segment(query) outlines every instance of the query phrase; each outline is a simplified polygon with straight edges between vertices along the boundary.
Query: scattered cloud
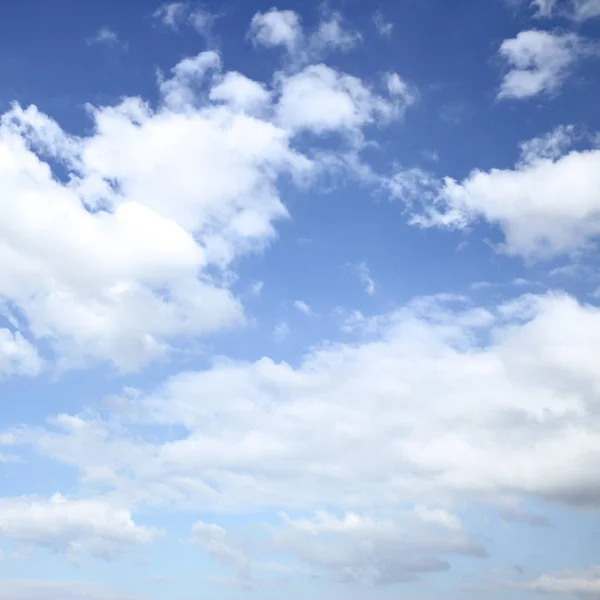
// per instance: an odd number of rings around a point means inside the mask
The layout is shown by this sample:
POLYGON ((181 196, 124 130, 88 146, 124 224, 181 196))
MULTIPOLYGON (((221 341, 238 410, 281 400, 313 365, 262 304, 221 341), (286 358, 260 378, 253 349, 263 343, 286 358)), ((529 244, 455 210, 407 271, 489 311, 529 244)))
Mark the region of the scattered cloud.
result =
POLYGON ((590 19, 600 17, 600 0, 530 0, 529 4, 535 11, 535 16, 539 18, 544 18, 563 17, 577 22, 581 22, 590 19))
POLYGON ((449 564, 442 556, 450 554, 460 554, 480 557, 485 555, 484 549, 461 535, 441 536, 430 531, 417 530, 410 532, 400 529, 393 521, 376 519, 355 513, 347 513, 341 518, 321 510, 313 518, 293 519, 284 513, 280 514, 286 526, 277 535, 276 543, 279 549, 291 553, 314 570, 317 575, 327 577, 339 582, 376 586, 410 581, 425 573, 449 570, 449 564))
POLYGON ((458 531, 462 530, 462 524, 460 518, 455 515, 453 515, 442 509, 432 509, 420 505, 415 507, 415 515, 424 522, 436 524, 443 528, 453 531, 458 531))
POLYGON ((282 321, 277 323, 273 331, 273 337, 276 342, 281 342, 288 338, 290 334, 290 330, 289 326, 286 322, 282 321))
POLYGON ((359 279, 363 285, 366 293, 371 296, 375 294, 376 290, 376 286, 375 282, 371 276, 370 270, 366 262, 363 261, 356 265, 356 269, 359 279))
POLYGON ((0 376, 13 374, 28 375, 34 376, 39 374, 42 368, 43 362, 34 346, 18 332, 14 332, 5 328, 0 328, 0 376))
POLYGON ((89 45, 106 45, 104 46, 127 49, 127 45, 125 42, 121 41, 116 32, 106 27, 102 27, 95 33, 96 34, 85 41, 89 45))
POLYGON ((212 42, 214 25, 218 17, 218 15, 209 12, 191 2, 175 2, 162 4, 153 14, 153 17, 168 28, 177 31, 184 26, 192 27, 209 42, 212 42))
MULTIPOLYGON (((594 392, 599 357, 596 340, 600 339, 600 310, 564 294, 524 295, 494 308, 471 306, 463 297, 445 296, 418 299, 396 312, 362 320, 362 330, 369 333, 361 343, 332 344, 309 352, 297 368, 265 358, 252 363, 218 360, 209 370, 176 375, 147 395, 121 397, 109 422, 98 417, 60 417, 51 428, 11 431, 20 444, 32 445, 40 454, 80 469, 83 484, 102 481, 127 503, 190 505, 206 510, 233 511, 274 508, 288 511, 333 506, 359 511, 371 506, 375 496, 381 509, 402 503, 429 506, 449 505, 450 500, 470 499, 496 506, 502 498, 515 504, 525 498, 577 507, 598 508, 598 462, 600 439, 594 392), (127 434, 128 424, 158 428, 180 425, 189 433, 162 443, 142 442, 127 434)), ((136 527, 127 525, 128 539, 135 538, 136 527)))
POLYGON ((256 13, 252 19, 249 32, 249 36, 256 45, 262 45, 268 47, 274 47, 281 46, 285 47, 290 54, 296 52, 303 39, 303 33, 300 18, 298 14, 291 10, 278 10, 274 8, 264 13, 256 13))
POLYGON ((376 11, 373 16, 373 22, 377 31, 382 37, 386 38, 390 38, 393 32, 394 27, 393 23, 387 21, 381 11, 376 11))
POLYGON ((499 52, 507 65, 508 70, 503 79, 498 95, 498 99, 521 99, 530 98, 543 93, 552 94, 559 90, 570 75, 575 64, 580 56, 585 53, 586 44, 578 35, 571 33, 556 33, 538 30, 521 31, 516 37, 502 42, 499 52))
POLYGON ((311 307, 305 302, 301 300, 296 300, 293 304, 294 308, 300 312, 308 316, 313 314, 311 307))
POLYGON ((185 2, 174 2, 172 3, 166 3, 162 5, 153 13, 153 17, 161 22, 166 26, 171 28, 177 30, 179 26, 185 19, 189 4, 185 2))
POLYGON ((90 555, 98 558, 109 559, 131 546, 150 543, 160 536, 160 532, 151 528, 138 526, 132 521, 131 513, 100 499, 69 500, 58 493, 49 499, 30 497, 0 498, 0 536, 21 544, 42 546, 67 555, 71 560, 77 560, 83 555, 90 555))
POLYGON ((347 27, 344 22, 341 13, 327 9, 322 9, 321 18, 315 30, 308 35, 304 31, 300 16, 292 10, 279 10, 274 8, 264 13, 259 12, 255 14, 251 22, 248 34, 254 45, 270 48, 283 47, 294 65, 301 65, 311 61, 318 61, 324 54, 334 51, 341 51, 346 52, 352 49, 362 40, 362 36, 357 32, 347 27))
POLYGON ((457 229, 466 229, 480 217, 500 227, 506 239, 500 250, 511 255, 520 255, 528 259, 543 259, 586 249, 600 233, 600 151, 596 149, 567 151, 571 128, 560 128, 546 136, 522 144, 522 158, 513 169, 493 169, 487 172, 475 170, 461 182, 448 177, 440 181, 425 172, 416 169, 400 172, 387 183, 392 196, 402 198, 413 210, 418 202, 424 205, 423 213, 416 212, 412 218, 413 224, 426 227, 435 226, 457 229))

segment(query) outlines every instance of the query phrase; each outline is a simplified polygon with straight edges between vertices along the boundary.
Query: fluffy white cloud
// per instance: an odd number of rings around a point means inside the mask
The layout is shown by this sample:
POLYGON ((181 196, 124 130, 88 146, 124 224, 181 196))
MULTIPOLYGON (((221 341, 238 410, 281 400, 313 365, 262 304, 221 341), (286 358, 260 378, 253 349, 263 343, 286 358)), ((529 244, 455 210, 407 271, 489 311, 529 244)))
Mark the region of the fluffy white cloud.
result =
POLYGON ((348 51, 355 47, 362 39, 359 33, 346 27, 339 12, 323 9, 320 21, 314 31, 308 35, 303 30, 300 17, 296 12, 289 10, 278 10, 274 8, 264 13, 258 13, 253 17, 249 31, 249 36, 255 45, 262 45, 268 47, 284 46, 293 63, 300 64, 318 60, 324 53, 337 50, 348 51))
POLYGON ((392 520, 380 520, 354 513, 348 513, 342 518, 323 511, 316 513, 312 519, 293 519, 282 513, 285 528, 277 534, 276 544, 279 549, 291 553, 312 569, 316 575, 330 577, 336 581, 378 585, 409 581, 424 573, 443 571, 449 568, 449 563, 442 557, 451 554, 460 554, 480 557, 485 555, 483 548, 460 534, 440 536, 437 532, 419 528, 410 531, 399 527, 392 520))
POLYGON ((368 124, 387 121, 400 117, 405 109, 410 103, 404 95, 396 96, 390 99, 375 94, 358 78, 338 72, 323 64, 309 66, 298 72, 282 79, 281 94, 277 107, 277 120, 284 129, 296 132, 306 130, 316 134, 332 132, 341 132, 350 136, 359 136, 362 128, 368 124))
POLYGON ((269 47, 284 46, 291 53, 295 52, 298 47, 301 43, 303 38, 303 33, 299 15, 293 11, 289 10, 278 10, 274 8, 267 12, 255 14, 251 22, 249 34, 254 43, 269 47))
MULTIPOLYGON (((356 153, 363 140, 363 127, 399 117, 412 101, 408 87, 396 73, 388 77, 389 98, 377 95, 359 79, 321 64, 276 74, 271 88, 235 72, 223 72, 220 54, 210 50, 184 59, 157 80, 161 99, 154 109, 140 98, 126 98, 114 106, 88 106, 94 129, 88 136, 72 136, 34 106, 24 109, 17 104, 0 119, 0 205, 4 216, 0 225, 0 258, 6 267, 0 276, 0 299, 6 317, 20 320, 22 331, 34 341, 45 340, 64 368, 80 367, 94 361, 108 361, 122 371, 135 370, 200 336, 245 322, 242 305, 229 288, 231 264, 245 254, 263 249, 276 235, 275 223, 289 215, 278 194, 279 179, 288 176, 299 186, 327 168, 364 169, 356 153), (353 144, 353 156, 327 150, 315 161, 294 148, 295 135, 312 131, 316 148, 319 135, 337 131, 353 144)), ((274 43, 292 43, 297 17, 274 11, 255 18, 252 30, 274 43)), ((312 47, 346 46, 349 38, 337 13, 327 13, 311 39, 312 47)), ((171 26, 191 10, 189 4, 164 5, 157 15, 171 26)))
POLYGON ((0 375, 5 375, 13 373, 27 375, 37 375, 41 370, 42 366, 42 362, 35 347, 18 332, 14 332, 8 329, 2 328, 0 331, 0 375))
POLYGON ((498 95, 499 99, 513 98, 520 99, 532 97, 542 93, 553 93, 559 89, 570 74, 572 68, 577 59, 585 51, 585 43, 580 37, 572 33, 563 34, 537 30, 521 31, 515 38, 504 40, 501 45, 499 52, 501 57, 507 62, 508 70, 503 79, 498 95))
POLYGON ((294 308, 300 312, 306 315, 310 315, 313 314, 310 305, 309 305, 305 302, 301 300, 296 300, 293 304, 294 308))
POLYGON ((63 132, 58 125, 33 107, 24 110, 16 106, 2 117, 0 132, 0 169, 2 218, 0 252, 5 267, 0 278, 0 297, 17 305, 35 339, 47 338, 67 366, 91 359, 109 360, 122 369, 134 369, 169 350, 170 341, 180 336, 197 335, 242 322, 243 310, 229 290, 207 274, 209 268, 225 269, 236 256, 262 248, 275 234, 273 222, 288 215, 276 192, 275 182, 282 172, 300 176, 312 168, 309 161, 289 148, 289 134, 269 122, 252 117, 243 110, 260 102, 260 86, 235 73, 219 77, 220 58, 211 51, 178 63, 171 77, 160 81, 164 104, 155 112, 139 99, 130 98, 113 107, 90 108, 96 131, 89 137, 76 138, 63 132), (69 171, 68 180, 57 176, 43 157, 49 153, 69 171), (211 72, 216 79, 212 95, 219 104, 206 103, 202 85, 211 72))
POLYGON ((577 506, 597 506, 600 439, 594 389, 599 385, 596 365, 600 354, 600 310, 563 295, 526 296, 491 309, 464 306, 460 296, 417 300, 397 312, 355 324, 354 332, 368 338, 360 343, 333 344, 309 353, 297 368, 265 358, 254 363, 216 361, 212 370, 176 375, 152 394, 130 394, 110 400, 109 407, 121 414, 121 426, 98 419, 62 416, 51 429, 13 432, 21 443, 32 444, 43 454, 78 467, 86 484, 114 489, 131 501, 188 504, 205 508, 236 511, 258 508, 311 509, 324 505, 364 511, 377 498, 380 506, 413 503, 429 506, 471 500, 494 503, 532 498, 577 506), (135 441, 125 434, 128 422, 162 427, 182 425, 189 433, 160 443, 135 441))
POLYGON ((38 545, 63 553, 76 560, 83 554, 109 559, 129 547, 154 541, 161 534, 156 529, 135 525, 130 512, 100 499, 69 500, 60 494, 56 494, 49 499, 26 497, 4 498, 0 499, 0 536, 22 544, 38 545))
POLYGON ((257 112, 261 112, 269 106, 271 99, 271 93, 267 90, 265 86, 244 76, 243 74, 235 72, 229 72, 217 84, 212 87, 210 94, 210 99, 224 102, 235 108, 250 114, 257 112))
POLYGON ((487 172, 474 171, 462 181, 446 178, 440 183, 426 173, 416 170, 400 173, 388 183, 390 192, 413 206, 421 201, 425 207, 424 212, 412 216, 412 223, 422 226, 437 226, 463 229, 480 218, 500 227, 505 237, 504 251, 513 255, 520 255, 529 259, 550 257, 586 248, 600 233, 600 151, 596 149, 567 151, 571 141, 571 128, 559 128, 546 136, 522 144, 522 158, 513 169, 493 169, 487 172))

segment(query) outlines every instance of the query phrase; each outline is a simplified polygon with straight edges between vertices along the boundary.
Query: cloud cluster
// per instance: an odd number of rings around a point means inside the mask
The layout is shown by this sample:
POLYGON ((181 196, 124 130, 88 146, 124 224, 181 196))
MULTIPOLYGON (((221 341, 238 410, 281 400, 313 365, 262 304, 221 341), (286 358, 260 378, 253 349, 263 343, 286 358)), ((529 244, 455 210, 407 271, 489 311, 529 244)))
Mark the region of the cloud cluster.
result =
POLYGON ((354 573, 355 580, 374 583, 400 573, 443 568, 444 554, 433 550, 418 554, 423 535, 410 535, 415 522, 436 529, 435 540, 449 551, 483 553, 483 548, 464 536, 459 512, 478 502, 536 525, 534 515, 521 508, 522 501, 552 502, 575 508, 600 508, 597 473, 600 466, 600 413, 596 397, 600 351, 600 310, 563 294, 524 295, 491 309, 469 305, 465 298, 449 296, 417 299, 399 311, 355 322, 356 341, 316 348, 296 367, 265 358, 252 363, 217 360, 210 370, 178 374, 148 394, 129 391, 108 400, 109 420, 98 415, 60 416, 50 427, 13 430, 14 442, 32 446, 42 455, 78 468, 85 489, 108 492, 126 505, 152 504, 237 513, 258 510, 284 510, 290 517, 282 531, 313 527, 314 543, 297 549, 294 535, 286 537, 289 551, 312 567, 331 573, 332 567, 321 554, 331 542, 331 557, 342 547, 347 552, 336 573, 354 573), (376 532, 394 522, 392 533, 374 538, 372 551, 342 532, 371 522, 376 532), (404 556, 421 557, 415 564, 386 563, 386 556, 398 555, 391 540, 401 540, 404 556), (301 515, 331 506, 354 512, 361 518, 320 513, 308 522, 301 515), (376 573, 368 564, 378 564, 384 571, 376 573), (144 427, 151 427, 152 437, 143 436, 144 427), (173 435, 173 425, 186 433, 173 435))
POLYGON ((521 31, 515 38, 504 40, 500 47, 499 54, 506 62, 508 70, 504 77, 497 98, 502 99, 520 99, 529 98, 544 93, 550 94, 558 91, 568 77, 579 56, 586 53, 587 46, 583 39, 572 33, 561 34, 538 30, 521 31))
POLYGON ((72 560, 78 561, 84 554, 108 560, 128 547, 153 542, 161 533, 151 528, 138 526, 134 522, 129 511, 101 499, 70 500, 58 493, 48 499, 33 497, 5 498, 0 499, 0 536, 24 545, 41 546, 66 555, 72 560))
POLYGON ((501 250, 512 255, 519 255, 529 259, 548 258, 588 248, 600 234, 600 150, 593 147, 586 150, 568 150, 573 140, 572 128, 562 127, 547 135, 522 144, 522 159, 511 169, 493 169, 487 172, 476 170, 460 182, 449 177, 440 182, 427 173, 417 170, 400 172, 387 184, 391 194, 404 200, 414 210, 412 222, 419 226, 465 229, 480 218, 501 228, 505 241, 501 250), (422 212, 417 208, 420 203, 423 207, 422 212))
POLYGON ((284 47, 293 64, 300 64, 320 59, 325 53, 333 51, 348 51, 355 47, 362 39, 359 33, 346 27, 340 12, 323 10, 322 17, 315 30, 309 34, 304 31, 300 16, 292 10, 280 10, 273 8, 269 11, 256 13, 251 22, 248 34, 254 45, 270 48, 284 47))
MULTIPOLYGON (((276 235, 275 222, 289 216, 277 189, 283 176, 301 186, 327 168, 335 154, 327 150, 327 160, 317 160, 294 147, 297 134, 309 131, 315 136, 335 134, 343 136, 342 155, 350 142, 356 150, 365 126, 398 118, 409 103, 404 93, 376 93, 359 79, 319 63, 276 75, 270 88, 237 72, 223 72, 219 54, 209 51, 182 60, 167 74, 159 74, 160 103, 154 108, 139 98, 126 98, 114 106, 87 107, 94 127, 88 136, 73 136, 33 106, 24 109, 17 104, 0 118, 0 179, 2 212, 0 256, 5 267, 0 278, 0 297, 4 312, 29 339, 48 343, 63 368, 80 367, 95 361, 108 361, 123 371, 139 369, 150 361, 168 355, 192 338, 244 323, 244 310, 230 287, 232 263, 241 256, 263 249, 276 235)), ((29 351, 25 337, 3 332, 2 365, 22 364, 22 370, 35 370, 35 359, 20 359, 29 351)))
POLYGON ((600 17, 600 0, 531 0, 531 6, 535 9, 537 17, 544 18, 549 18, 557 16, 567 18, 577 22, 581 22, 590 19, 600 17))

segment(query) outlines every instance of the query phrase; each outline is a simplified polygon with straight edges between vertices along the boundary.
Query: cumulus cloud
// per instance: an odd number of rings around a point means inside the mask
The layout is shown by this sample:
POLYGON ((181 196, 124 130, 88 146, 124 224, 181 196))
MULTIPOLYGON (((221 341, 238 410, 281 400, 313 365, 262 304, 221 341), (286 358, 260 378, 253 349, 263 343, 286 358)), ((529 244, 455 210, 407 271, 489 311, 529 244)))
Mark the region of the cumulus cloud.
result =
POLYGON ((563 34, 537 30, 521 31, 515 38, 504 40, 499 49, 500 56, 506 61, 508 70, 503 79, 497 98, 502 99, 520 99, 529 98, 544 93, 550 94, 557 92, 569 76, 579 56, 585 53, 586 44, 577 34, 567 33, 563 34))
MULTIPOLYGON (((406 83, 395 73, 388 83, 388 93, 378 95, 360 79, 319 63, 276 74, 271 86, 252 80, 238 72, 224 72, 220 55, 212 50, 182 59, 169 72, 158 75, 159 102, 154 108, 139 97, 125 98, 116 105, 87 107, 94 128, 85 136, 73 136, 35 107, 12 106, 0 119, 0 184, 3 191, 0 257, 7 266, 0 277, 0 301, 20 314, 27 337, 50 347, 61 368, 83 367, 98 361, 111 363, 121 371, 133 371, 190 343, 193 338, 245 323, 243 307, 230 288, 232 263, 243 255, 264 249, 276 236, 276 222, 289 216, 277 189, 283 176, 302 186, 324 171, 344 165, 356 171, 361 165, 356 153, 364 140, 363 127, 399 118, 411 101, 406 83), (328 148, 317 161, 294 148, 298 134, 312 132, 315 150, 319 136, 334 133, 344 136, 339 155, 328 148), (354 159, 347 159, 351 147, 354 159)), ((292 44, 297 34, 297 15, 274 11, 255 18, 252 30, 263 43, 292 44)), ((337 13, 326 13, 311 38, 313 46, 344 45, 349 38, 337 13)), ((156 15, 171 27, 193 15, 188 4, 164 5, 156 15)))
POLYGON ((564 127, 521 145, 522 158, 513 169, 493 169, 486 172, 476 170, 460 182, 448 177, 440 182, 427 173, 417 170, 400 172, 387 183, 392 195, 401 198, 416 210, 411 222, 419 226, 434 226, 464 229, 480 218, 500 227, 506 239, 501 250, 512 255, 520 255, 528 259, 547 258, 584 249, 594 242, 600 231, 600 151, 594 147, 588 150, 568 150, 573 138, 571 127, 564 127), (425 207, 421 213, 415 207, 420 203, 425 207))
POLYGON ((251 22, 249 34, 255 44, 271 47, 284 46, 291 53, 295 51, 303 38, 303 33, 299 15, 295 12, 290 10, 278 10, 274 8, 264 13, 256 13, 251 22))
POLYGON ((449 554, 460 554, 480 557, 485 555, 483 548, 463 536, 439 536, 423 530, 407 531, 399 528, 392 520, 378 520, 365 515, 348 513, 341 519, 328 512, 319 511, 311 518, 294 519, 282 512, 285 527, 277 535, 276 544, 279 549, 292 554, 310 567, 316 575, 331 577, 334 581, 375 586, 409 581, 425 573, 444 571, 449 568, 449 563, 442 557, 449 554))
POLYGON ((57 493, 49 499, 34 497, 5 497, 0 500, 0 536, 19 543, 29 545, 38 545, 67 555, 74 560, 85 554, 100 558, 109 559, 129 547, 154 541, 161 534, 156 529, 135 525, 130 512, 113 505, 101 499, 70 500, 57 493))
POLYGON ((301 300, 296 300, 293 304, 294 308, 300 312, 306 315, 310 315, 313 314, 311 307, 305 302, 301 300))
MULTIPOLYGON (((513 508, 530 499, 573 507, 598 508, 599 488, 600 424, 595 392, 598 382, 600 311, 563 294, 525 295, 491 309, 469 305, 467 299, 451 296, 417 299, 401 310, 371 319, 355 332, 356 342, 331 344, 309 352, 297 367, 265 358, 251 363, 218 360, 210 370, 178 374, 150 393, 111 398, 112 418, 60 416, 51 428, 11 431, 20 444, 32 445, 39 453, 80 469, 82 485, 104 485, 127 503, 137 502, 235 512, 266 509, 317 510, 327 505, 361 513, 371 508, 375 497, 381 510, 421 504, 431 511, 466 502, 480 502, 497 508, 501 500, 513 508), (144 442, 127 433, 130 424, 137 433, 144 424, 165 433, 165 439, 144 442), (180 426, 185 433, 173 439, 171 427, 180 426)), ((444 515, 421 510, 421 517, 441 524, 444 515)))
POLYGON ((277 108, 277 121, 287 130, 297 132, 305 130, 317 134, 340 132, 351 137, 361 137, 361 128, 372 123, 384 123, 390 119, 399 118, 410 103, 404 95, 387 98, 373 93, 360 79, 347 74, 340 73, 323 64, 309 66, 283 80, 281 84, 281 95, 277 108))
POLYGON ((190 2, 175 2, 162 4, 153 14, 154 18, 168 28, 177 31, 183 26, 190 26, 207 39, 208 42, 212 41, 213 28, 218 16, 197 6, 190 2))
POLYGON ((355 47, 362 39, 359 33, 345 26, 340 12, 323 9, 319 23, 313 32, 306 34, 303 29, 300 16, 296 12, 289 10, 279 10, 274 8, 264 13, 258 12, 252 19, 248 35, 255 45, 261 45, 269 48, 282 47, 286 49, 287 53, 294 63, 299 64, 317 60, 329 51, 348 51, 355 47))

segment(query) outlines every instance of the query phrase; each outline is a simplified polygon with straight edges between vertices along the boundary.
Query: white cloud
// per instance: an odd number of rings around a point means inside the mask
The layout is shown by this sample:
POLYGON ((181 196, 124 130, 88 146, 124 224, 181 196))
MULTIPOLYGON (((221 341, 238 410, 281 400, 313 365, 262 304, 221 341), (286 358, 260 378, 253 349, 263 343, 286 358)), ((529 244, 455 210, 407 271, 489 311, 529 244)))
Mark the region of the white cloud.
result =
POLYGON ((441 535, 422 529, 408 530, 399 528, 393 521, 374 519, 368 516, 349 512, 341 519, 328 512, 320 511, 311 519, 293 519, 282 513, 285 526, 277 535, 276 542, 278 549, 291 553, 314 570, 316 575, 329 577, 340 582, 379 585, 409 581, 422 574, 447 570, 450 564, 442 557, 451 554, 461 554, 473 556, 484 556, 486 552, 481 547, 461 535, 441 535))
MULTIPOLYGON (((125 98, 115 106, 88 106, 93 128, 87 136, 72 136, 34 106, 24 109, 16 104, 0 120, 0 185, 3 190, 0 259, 9 266, 0 275, 0 297, 3 307, 14 306, 22 319, 22 330, 34 343, 44 341, 61 368, 83 367, 96 361, 109 362, 122 371, 136 370, 185 346, 200 336, 244 323, 244 310, 231 291, 232 263, 243 255, 264 249, 276 236, 275 224, 289 215, 279 196, 277 185, 284 175, 300 186, 326 171, 349 171, 364 179, 378 179, 357 155, 365 140, 364 127, 400 118, 412 99, 409 88, 396 73, 388 77, 389 96, 379 96, 359 79, 321 64, 307 66, 298 71, 277 72, 271 87, 234 72, 223 72, 220 54, 208 51, 181 60, 168 74, 158 73, 159 105, 153 109, 141 98, 125 98), (341 133, 346 143, 341 151, 328 148, 319 154, 319 134, 341 133), (310 130, 313 135, 313 160, 295 149, 296 135, 310 130)), ((318 46, 345 45, 350 38, 337 13, 324 13, 322 22, 310 39, 318 46)), ((163 5, 158 15, 171 26, 191 5, 163 5)), ((292 39, 277 28, 267 38, 272 41, 292 39)), ((260 19, 262 25, 281 18, 278 13, 260 19)), ((290 29, 296 21, 286 15, 290 29)))
POLYGON ((87 39, 86 42, 89 45, 104 45, 112 47, 120 47, 124 49, 127 49, 127 44, 121 41, 116 33, 108 27, 103 27, 97 30, 95 35, 87 39))
POLYGON ((256 13, 252 19, 249 32, 251 38, 255 44, 271 47, 283 46, 291 53, 295 52, 302 42, 303 36, 302 28, 299 15, 293 11, 289 10, 278 10, 274 8, 264 13, 256 13))
POLYGON ((421 505, 416 506, 414 511, 416 516, 424 522, 429 523, 436 524, 451 531, 460 531, 462 528, 461 520, 455 515, 453 515, 442 509, 432 509, 421 505))
POLYGON ((264 85, 252 80, 237 72, 229 72, 211 89, 210 96, 211 100, 220 101, 224 102, 233 108, 251 114, 260 112, 269 107, 271 100, 271 94, 264 85))
POLYGON ((176 30, 185 18, 188 11, 189 5, 187 2, 175 2, 171 3, 166 3, 160 6, 153 14, 154 18, 158 19, 166 26, 176 30))
POLYGON ((277 323, 273 331, 273 337, 276 342, 281 342, 288 338, 291 332, 289 326, 286 322, 282 321, 277 323))
POLYGON ((589 598, 593 600, 600 596, 600 566, 595 566, 588 569, 584 569, 573 571, 556 572, 544 574, 533 580, 514 582, 511 587, 527 589, 538 593, 554 595, 558 594, 563 595, 576 596, 579 598, 589 598))
POLYGON ((563 34, 537 30, 521 31, 515 38, 504 40, 500 47, 499 53, 506 62, 509 70, 504 77, 498 95, 499 100, 509 98, 518 99, 529 98, 544 93, 556 93, 571 73, 572 68, 580 55, 585 52, 585 43, 578 35, 570 33, 563 34))
POLYGON ((14 374, 31 375, 38 375, 42 368, 42 362, 35 347, 18 332, 14 332, 8 329, 0 328, 0 375, 14 374))
POLYGON ((376 497, 379 508, 403 505, 448 506, 451 500, 487 502, 496 507, 501 499, 515 503, 526 497, 577 507, 598 507, 600 428, 595 410, 600 331, 600 310, 561 294, 527 295, 492 309, 469 307, 464 298, 451 296, 416 300, 402 310, 375 318, 354 332, 362 342, 326 345, 309 353, 297 368, 265 358, 253 363, 218 360, 210 370, 176 375, 150 394, 113 400, 110 407, 122 415, 122 422, 62 416, 50 430, 13 431, 21 443, 32 444, 40 453, 80 468, 84 482, 104 482, 129 502, 172 503, 231 512, 271 508, 290 510, 337 506, 346 510, 367 511, 376 497), (162 443, 142 443, 126 435, 128 422, 156 427, 183 426, 189 433, 162 443))
POLYGON ((325 14, 309 41, 309 46, 308 50, 309 54, 319 54, 327 50, 337 50, 348 51, 355 47, 362 39, 361 35, 358 32, 345 28, 343 22, 341 13, 333 11, 325 14))
POLYGON ((544 18, 550 18, 556 16, 564 17, 576 21, 581 22, 593 18, 600 17, 600 0, 531 0, 531 6, 535 9, 537 17, 544 18))
POLYGON ((393 72, 394 73, 387 73, 385 77, 388 90, 391 96, 399 97, 403 102, 406 107, 410 106, 416 102, 418 98, 418 94, 415 88, 402 79, 397 73, 393 72))
POLYGON ((465 229, 480 217, 500 227, 506 240, 502 248, 507 254, 524 256, 529 259, 546 258, 583 249, 592 244, 600 232, 600 151, 596 149, 567 151, 571 136, 571 128, 559 128, 547 136, 522 144, 522 158, 513 169, 493 169, 487 172, 474 170, 467 178, 459 182, 449 177, 439 182, 428 174, 417 170, 401 172, 387 183, 391 193, 407 202, 411 206, 421 202, 425 207, 424 212, 413 216, 412 223, 422 226, 436 226, 465 229))
POLYGON ((376 291, 376 286, 375 282, 371 276, 370 270, 366 262, 363 261, 356 266, 357 272, 359 279, 363 285, 366 293, 369 295, 374 295, 376 291))
MULTIPOLYGON (((448 552, 484 553, 471 539, 452 507, 488 506, 506 520, 543 524, 522 502, 555 503, 576 509, 599 508, 600 428, 596 396, 600 350, 600 309, 579 303, 567 294, 524 295, 494 307, 473 307, 466 298, 449 295, 417 299, 393 313, 363 318, 350 343, 328 343, 309 352, 296 367, 265 358, 251 363, 217 359, 209 370, 178 374, 147 394, 125 392, 122 397, 110 399, 111 416, 61 416, 49 427, 11 431, 17 443, 31 445, 42 455, 78 468, 82 488, 102 486, 124 505, 154 505, 233 513, 282 510, 292 517, 274 531, 280 546, 326 577, 378 584, 444 568, 448 552), (324 516, 305 518, 305 513, 328 508, 324 516), (143 427, 152 427, 152 440, 143 441, 143 427), (184 433, 173 437, 173 426, 184 433)), ((10 517, 15 537, 22 540, 30 525, 10 517)), ((126 527, 126 541, 139 538, 126 527)), ((240 548, 227 537, 223 543, 230 548, 240 548)), ((76 535, 92 535, 82 525, 76 535)))
POLYGON ((48 339, 65 366, 77 366, 90 359, 112 361, 119 369, 134 369, 170 351, 171 341, 220 329, 243 321, 242 307, 218 277, 208 275, 208 268, 226 269, 235 257, 263 248, 275 235, 274 222, 288 215, 274 184, 283 172, 302 178, 312 167, 310 161, 290 148, 290 133, 265 120, 255 118, 244 112, 268 99, 268 94, 260 85, 237 74, 220 74, 220 58, 212 51, 179 62, 168 79, 160 78, 163 105, 154 112, 139 98, 128 98, 116 106, 89 108, 96 129, 89 137, 75 138, 64 133, 57 124, 33 107, 24 110, 16 106, 3 116, 0 131, 0 179, 3 191, 0 255, 7 266, 0 277, 0 296, 18 306, 34 339, 48 339), (61 181, 42 157, 49 153, 70 172, 70 181, 61 181))
POLYGON ((31 580, 25 581, 3 580, 0 590, 0 600, 38 600, 42 597, 46 600, 145 600, 142 596, 123 593, 118 592, 97 584, 78 582, 39 581, 31 580))
POLYGON ((300 312, 306 315, 310 315, 313 314, 311 307, 305 302, 301 300, 296 300, 293 304, 294 308, 300 312))
POLYGON ((373 16, 373 22, 378 33, 383 37, 388 38, 392 36, 394 24, 387 21, 381 11, 377 11, 373 16))
POLYGON ((272 9, 264 13, 256 13, 252 20, 249 31, 249 36, 254 44, 272 48, 281 46, 285 48, 289 56, 296 65, 306 64, 310 61, 318 61, 325 53, 336 50, 348 51, 354 48, 362 39, 359 33, 345 26, 341 13, 322 8, 321 18, 315 30, 307 36, 303 30, 300 17, 295 11, 272 9))
POLYGON ((75 560, 86 554, 105 559, 109 559, 129 547, 154 541, 161 534, 156 529, 135 525, 130 512, 100 499, 69 500, 60 494, 55 494, 52 498, 20 497, 0 499, 0 535, 19 543, 38 545, 63 553, 75 560))
POLYGON ((281 95, 277 107, 277 120, 286 130, 295 131, 308 130, 316 134, 331 132, 341 132, 351 136, 359 136, 361 128, 370 123, 385 122, 401 116, 408 104, 406 97, 400 96, 389 99, 376 95, 357 78, 349 75, 340 73, 324 64, 308 66, 299 72, 284 78, 281 83, 281 95))

